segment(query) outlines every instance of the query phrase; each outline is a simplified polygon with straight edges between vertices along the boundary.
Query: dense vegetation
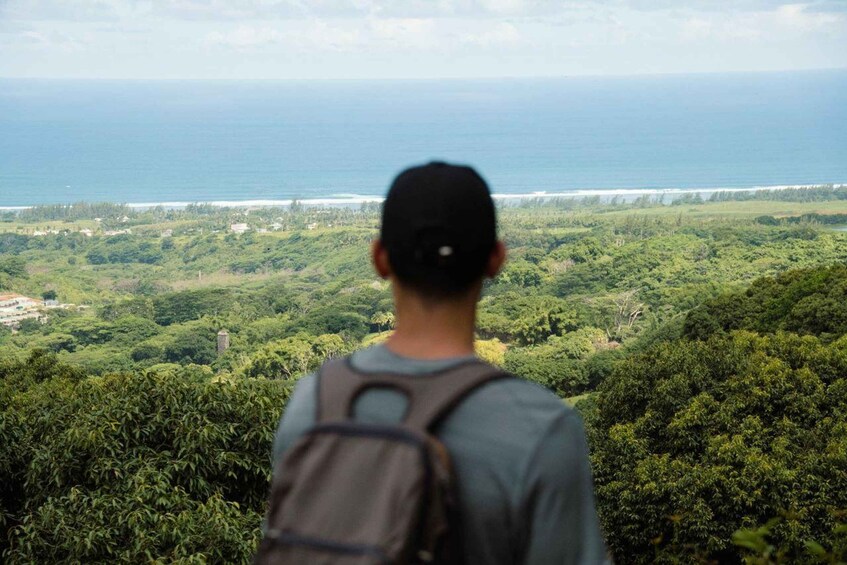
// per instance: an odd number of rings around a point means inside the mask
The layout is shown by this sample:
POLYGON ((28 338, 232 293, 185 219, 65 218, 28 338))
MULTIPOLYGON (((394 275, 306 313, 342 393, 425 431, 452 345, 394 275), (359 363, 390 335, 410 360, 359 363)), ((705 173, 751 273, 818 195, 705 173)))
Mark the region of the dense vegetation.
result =
POLYGON ((602 386, 597 401, 594 444, 595 478, 605 531, 616 555, 638 562, 667 561, 693 553, 727 562, 735 553, 729 538, 736 529, 763 524, 776 515, 785 518, 773 531, 777 543, 787 549, 793 563, 803 560, 806 540, 829 540, 847 505, 847 336, 827 345, 814 337, 781 333, 764 337, 744 330, 699 341, 682 340, 661 344, 620 364, 602 386))
MULTIPOLYGON (((378 208, 291 208, 242 211, 200 206, 140 211, 110 204, 39 208, 4 216, 0 229, 0 290, 59 300, 67 306, 49 310, 47 322, 25 321, 15 333, 0 328, 0 546, 7 561, 247 561, 256 542, 269 473, 270 444, 276 422, 295 380, 325 359, 383 339, 392 324, 390 289, 370 272, 366 249, 378 223, 378 208), (219 355, 216 339, 226 329, 232 345, 219 355), (229 227, 247 222, 252 230, 237 236, 229 227)), ((746 527, 735 541, 745 548, 768 543, 793 560, 814 559, 805 544, 815 539, 825 551, 838 551, 847 503, 847 233, 830 228, 846 218, 840 188, 786 192, 790 205, 765 196, 739 205, 722 196, 668 206, 650 199, 602 204, 596 201, 525 202, 499 212, 511 259, 500 276, 487 284, 478 319, 478 351, 486 358, 578 402, 589 428, 600 512, 609 544, 619 562, 713 559, 738 561, 744 550, 733 544, 733 532, 746 527)))
POLYGON ((726 294, 708 301, 687 315, 684 331, 687 336, 695 338, 705 338, 713 334, 738 329, 746 329, 762 333, 785 331, 799 334, 820 336, 824 341, 830 341, 847 333, 847 309, 844 302, 847 297, 847 265, 839 264, 826 268, 794 270, 783 273, 776 277, 757 280, 745 291, 726 294))
POLYGON ((2 542, 10 562, 98 562, 203 559, 221 563, 243 561, 256 546, 270 472, 267 449, 291 385, 279 380, 251 379, 236 383, 211 378, 211 372, 195 366, 169 371, 89 377, 59 362, 50 354, 36 352, 25 362, 0 364, 0 397, 5 407, 0 416, 0 519, 4 529, 14 526, 11 541, 3 535, 2 542))

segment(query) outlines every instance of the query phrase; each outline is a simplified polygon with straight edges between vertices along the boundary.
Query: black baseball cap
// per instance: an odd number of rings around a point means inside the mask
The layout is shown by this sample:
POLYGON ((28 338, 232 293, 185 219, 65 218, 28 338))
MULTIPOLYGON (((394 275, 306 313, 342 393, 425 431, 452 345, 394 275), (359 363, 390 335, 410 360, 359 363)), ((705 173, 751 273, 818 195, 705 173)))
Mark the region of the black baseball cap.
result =
POLYGON ((482 276, 496 241, 496 218, 495 209, 488 186, 481 176, 471 167, 439 162, 404 169, 393 181, 383 205, 382 213, 381 240, 388 253, 392 268, 399 279, 428 294, 447 295, 459 293, 482 276))

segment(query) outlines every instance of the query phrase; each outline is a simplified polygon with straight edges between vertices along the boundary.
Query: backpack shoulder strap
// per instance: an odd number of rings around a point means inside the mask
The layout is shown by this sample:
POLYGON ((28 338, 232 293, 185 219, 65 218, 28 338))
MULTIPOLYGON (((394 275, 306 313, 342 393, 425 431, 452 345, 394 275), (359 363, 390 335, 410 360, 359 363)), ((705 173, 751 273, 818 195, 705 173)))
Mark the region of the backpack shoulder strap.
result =
POLYGON ((421 378, 412 378, 416 389, 410 403, 405 422, 409 426, 423 430, 431 430, 469 395, 483 385, 495 380, 510 378, 510 374, 490 364, 478 360, 465 363, 442 372, 421 378))
POLYGON ((408 406, 403 422, 408 426, 422 430, 430 430, 475 389, 493 380, 511 377, 508 373, 482 361, 469 361, 443 371, 420 375, 401 375, 382 373, 362 373, 352 368, 348 357, 329 360, 320 370, 318 380, 317 423, 351 419, 353 402, 366 388, 392 388, 407 396, 408 406))
POLYGON ((352 414, 352 402, 362 391, 365 385, 362 375, 353 369, 349 362, 349 356, 335 358, 325 362, 317 374, 318 383, 317 388, 318 396, 316 404, 316 423, 323 423, 349 419, 352 414))

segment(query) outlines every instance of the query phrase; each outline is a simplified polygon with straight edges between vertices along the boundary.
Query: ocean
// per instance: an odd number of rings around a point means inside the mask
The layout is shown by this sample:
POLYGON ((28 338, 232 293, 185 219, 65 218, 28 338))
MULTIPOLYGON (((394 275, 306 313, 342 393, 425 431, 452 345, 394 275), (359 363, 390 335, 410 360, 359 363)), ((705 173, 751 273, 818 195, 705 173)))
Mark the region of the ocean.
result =
POLYGON ((847 183, 847 70, 780 73, 678 75, 600 78, 403 81, 84 81, 0 79, 0 207, 106 201, 141 204, 185 202, 279 202, 294 199, 322 201, 367 200, 382 196, 395 173, 408 165, 438 159, 475 165, 498 195, 617 193, 835 183, 847 183))

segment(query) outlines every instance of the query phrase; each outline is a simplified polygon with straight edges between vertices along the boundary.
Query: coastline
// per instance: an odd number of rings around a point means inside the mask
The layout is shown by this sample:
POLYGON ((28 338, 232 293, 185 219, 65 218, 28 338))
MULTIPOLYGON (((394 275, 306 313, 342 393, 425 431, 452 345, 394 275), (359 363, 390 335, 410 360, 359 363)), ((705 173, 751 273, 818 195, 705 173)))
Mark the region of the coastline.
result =
MULTIPOLYGON (((496 201, 516 203, 526 200, 581 199, 597 197, 609 200, 616 198, 626 201, 645 196, 657 196, 673 198, 689 194, 697 194, 706 199, 714 193, 736 193, 819 188, 823 187, 844 188, 847 183, 816 183, 814 184, 775 185, 748 187, 672 188, 657 189, 651 188, 613 189, 581 189, 565 191, 537 191, 526 193, 496 193, 491 196, 496 201)), ((186 208, 191 205, 206 205, 223 208, 257 208, 288 207, 295 203, 305 206, 313 207, 356 206, 364 204, 380 203, 384 200, 384 196, 351 194, 347 193, 314 198, 294 199, 258 199, 203 201, 174 201, 121 203, 132 209, 144 210, 157 207, 176 209, 186 208)), ((31 205, 4 206, 0 204, 0 211, 21 211, 42 206, 49 206, 57 204, 35 204, 31 205)), ((74 204, 63 204, 70 207, 74 204)))

